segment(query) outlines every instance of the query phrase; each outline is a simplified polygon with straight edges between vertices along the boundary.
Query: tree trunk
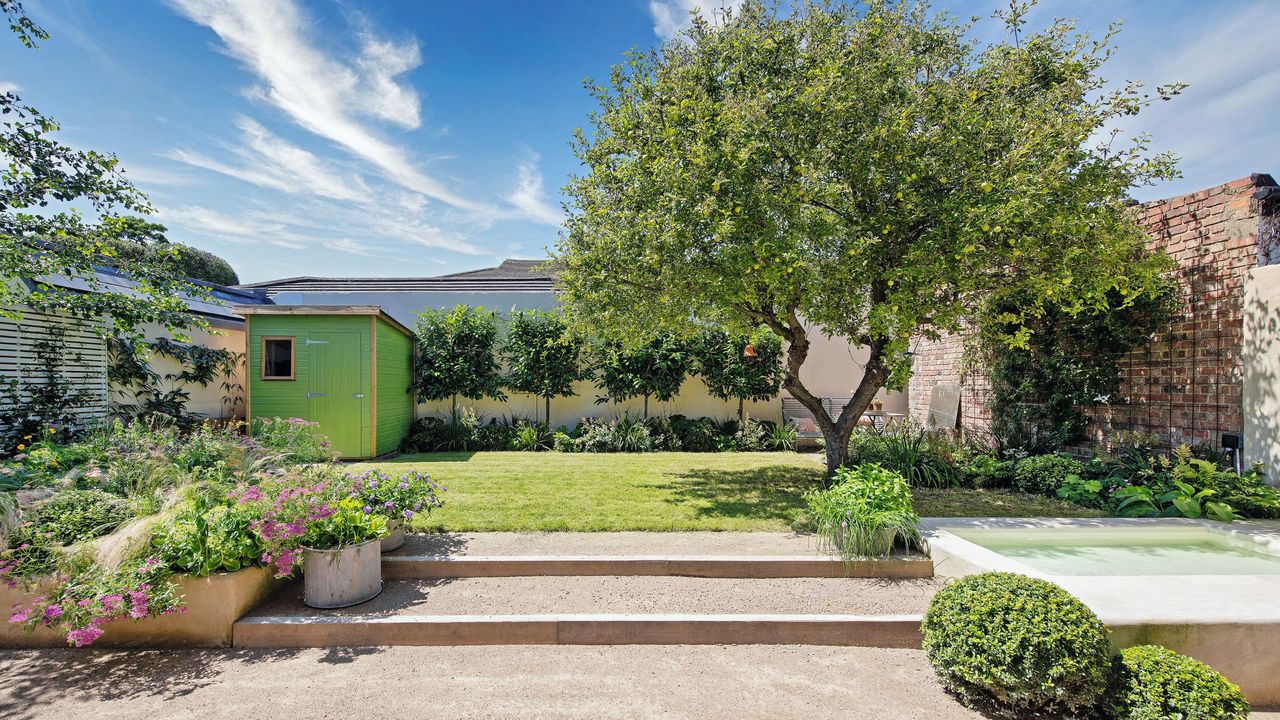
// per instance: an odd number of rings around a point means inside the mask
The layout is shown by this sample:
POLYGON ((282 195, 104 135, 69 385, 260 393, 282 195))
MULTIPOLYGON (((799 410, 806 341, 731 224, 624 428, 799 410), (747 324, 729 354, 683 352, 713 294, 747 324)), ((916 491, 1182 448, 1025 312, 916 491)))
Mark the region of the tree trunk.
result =
POLYGON ((739 427, 743 426, 745 420, 744 407, 744 399, 740 397, 738 399, 738 413, 739 427))
POLYGON ((649 395, 645 393, 644 397, 643 412, 643 416, 646 420, 649 416, 649 395))
POLYGON ((789 343, 787 352, 783 386, 793 397, 812 413, 824 439, 826 458, 826 475, 829 480, 847 461, 849 440, 860 419, 891 374, 884 355, 886 340, 874 339, 868 346, 869 354, 864 373, 850 401, 834 419, 825 408, 820 397, 813 395, 800 379, 800 370, 807 356, 810 346, 805 329, 793 311, 784 325, 779 321, 766 319, 771 328, 789 343))
POLYGON ((545 422, 549 429, 550 426, 550 405, 551 399, 549 395, 544 398, 545 402, 545 422))
POLYGON ((451 418, 456 421, 457 415, 457 395, 455 394, 451 396, 452 405, 451 410, 451 418))

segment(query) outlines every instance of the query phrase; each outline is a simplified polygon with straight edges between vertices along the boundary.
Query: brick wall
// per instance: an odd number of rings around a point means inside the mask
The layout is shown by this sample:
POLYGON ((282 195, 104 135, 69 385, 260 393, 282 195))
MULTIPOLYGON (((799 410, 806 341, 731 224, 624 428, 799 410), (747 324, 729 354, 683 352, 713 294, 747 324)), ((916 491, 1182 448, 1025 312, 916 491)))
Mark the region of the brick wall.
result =
MULTIPOLYGON (((1154 434, 1165 444, 1198 443, 1219 446, 1222 433, 1242 431, 1242 395, 1242 288, 1248 272, 1259 264, 1280 263, 1280 253, 1275 253, 1276 201, 1254 199, 1260 188, 1276 185, 1268 175, 1256 175, 1186 195, 1142 204, 1135 209, 1151 238, 1150 247, 1165 250, 1176 262, 1183 307, 1171 328, 1121 361, 1122 383, 1118 398, 1094 412, 1090 440, 1104 444, 1114 432, 1131 431, 1154 434)), ((989 428, 990 416, 985 406, 991 391, 980 369, 965 368, 962 339, 953 336, 939 341, 920 340, 915 347, 915 371, 908 390, 912 418, 924 421, 932 386, 940 382, 961 385, 961 427, 980 431, 989 428)))

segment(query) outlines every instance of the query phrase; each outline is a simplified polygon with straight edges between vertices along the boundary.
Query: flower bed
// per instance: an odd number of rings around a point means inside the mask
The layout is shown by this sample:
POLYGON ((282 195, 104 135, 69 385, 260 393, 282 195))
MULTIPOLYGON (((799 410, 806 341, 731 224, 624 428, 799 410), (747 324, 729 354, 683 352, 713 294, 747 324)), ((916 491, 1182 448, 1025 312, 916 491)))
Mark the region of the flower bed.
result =
POLYGON ((6 464, 4 476, 17 484, 16 491, 0 494, 5 515, 0 534, 7 548, 0 553, 0 579, 9 586, 3 599, 12 608, 2 643, 22 645, 7 634, 21 626, 31 631, 30 642, 39 646, 55 631, 68 643, 80 647, 100 640, 114 644, 220 644, 229 640, 229 624, 270 591, 272 577, 290 576, 303 545, 321 547, 378 538, 385 532, 386 516, 404 513, 398 502, 426 510, 440 502, 426 476, 389 480, 394 496, 373 508, 356 488, 364 483, 341 473, 313 422, 288 419, 255 422, 246 436, 236 427, 202 427, 186 434, 167 427, 116 424, 77 443, 62 445, 46 439, 6 464))

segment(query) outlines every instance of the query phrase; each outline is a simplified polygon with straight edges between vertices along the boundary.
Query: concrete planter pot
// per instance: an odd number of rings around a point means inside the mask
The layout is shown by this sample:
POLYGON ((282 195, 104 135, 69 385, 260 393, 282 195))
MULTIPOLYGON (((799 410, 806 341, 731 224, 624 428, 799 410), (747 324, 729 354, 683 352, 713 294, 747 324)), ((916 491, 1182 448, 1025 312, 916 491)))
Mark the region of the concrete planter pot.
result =
MULTIPOLYGON (((861 557, 881 557, 889 555, 893 548, 897 533, 894 529, 885 528, 879 531, 872 540, 871 547, 862 549, 861 557)), ((847 535, 838 533, 835 537, 835 544, 837 549, 843 552, 848 541, 847 535)))
MULTIPOLYGON (((252 567, 233 572, 200 577, 178 575, 174 577, 178 594, 182 596, 187 612, 137 620, 121 619, 104 625, 104 634, 94 643, 94 647, 228 647, 232 645, 233 624, 250 610, 268 598, 286 582, 275 578, 271 567, 252 567)), ((66 647, 65 629, 58 631, 40 626, 30 633, 23 627, 6 623, 0 617, 0 648, 66 647)), ((48 588, 30 592, 0 584, 0 608, 7 610, 14 605, 30 606, 36 595, 48 592, 48 588)))
POLYGON ((386 553, 400 548, 405 542, 405 532, 403 520, 398 518, 390 518, 387 522, 388 534, 381 539, 381 552, 386 553))
POLYGON ((364 602, 380 594, 382 588, 381 565, 381 539, 374 539, 361 544, 330 549, 304 549, 304 602, 311 607, 325 609, 346 607, 364 602))

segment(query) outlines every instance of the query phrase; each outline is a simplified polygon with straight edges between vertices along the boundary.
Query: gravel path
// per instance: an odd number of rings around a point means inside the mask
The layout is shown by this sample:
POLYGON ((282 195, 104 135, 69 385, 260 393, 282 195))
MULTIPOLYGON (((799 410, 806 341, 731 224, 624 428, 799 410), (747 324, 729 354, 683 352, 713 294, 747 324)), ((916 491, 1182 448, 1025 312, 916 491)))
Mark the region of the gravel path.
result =
POLYGON ((250 720, 270 718, 421 719, 484 718, 683 718, 740 720, 929 718, 939 720, 979 718, 958 705, 940 690, 921 651, 862 648, 771 646, 611 646, 600 647, 518 646, 514 647, 414 647, 268 651, 135 651, 57 650, 0 652, 0 716, 9 720, 88 718, 107 720, 146 717, 250 720))
POLYGON ((819 614, 922 614, 942 582, 932 579, 895 580, 834 578, 718 579, 680 577, 599 576, 595 577, 508 577, 384 582, 383 594, 363 604, 339 610, 312 610, 301 603, 301 589, 291 587, 249 614, 260 616, 285 615, 376 615, 417 614, 444 615, 580 613, 819 614))
POLYGON ((812 535, 772 532, 486 532, 482 533, 445 533, 409 535, 404 546, 394 553, 400 555, 646 555, 676 555, 687 556, 716 555, 803 555, 826 556, 818 550, 816 537, 812 535))

